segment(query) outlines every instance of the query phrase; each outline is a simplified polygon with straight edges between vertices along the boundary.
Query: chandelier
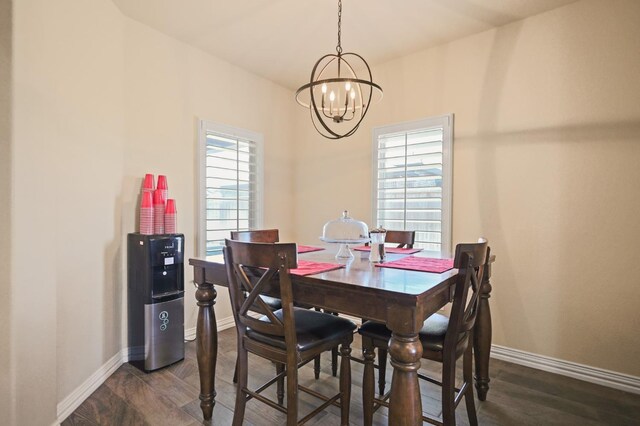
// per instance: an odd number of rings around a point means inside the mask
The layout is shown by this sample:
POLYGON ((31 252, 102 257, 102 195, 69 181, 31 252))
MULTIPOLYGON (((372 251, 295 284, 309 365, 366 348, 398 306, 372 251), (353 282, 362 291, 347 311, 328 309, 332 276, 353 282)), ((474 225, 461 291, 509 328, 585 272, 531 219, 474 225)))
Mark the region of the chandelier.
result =
POLYGON ((373 81, 370 67, 361 55, 354 53, 343 53, 341 45, 341 30, 342 0, 338 0, 338 39, 336 49, 337 54, 328 54, 321 57, 315 64, 312 70, 309 83, 302 86, 296 91, 296 101, 302 106, 309 109, 312 122, 316 130, 324 137, 330 139, 339 139, 350 136, 355 133, 365 116, 371 104, 379 101, 382 97, 382 88, 373 81))

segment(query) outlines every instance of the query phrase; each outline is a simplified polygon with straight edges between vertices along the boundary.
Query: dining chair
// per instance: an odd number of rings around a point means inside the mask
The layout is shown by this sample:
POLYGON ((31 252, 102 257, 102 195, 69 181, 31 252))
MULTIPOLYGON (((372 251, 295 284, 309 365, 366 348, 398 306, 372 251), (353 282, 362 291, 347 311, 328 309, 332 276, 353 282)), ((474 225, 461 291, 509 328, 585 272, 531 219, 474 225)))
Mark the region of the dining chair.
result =
MULTIPOLYGON (((385 244, 397 244, 396 248, 413 248, 415 241, 415 237, 416 231, 398 230, 386 230, 385 240, 385 244)), ((365 245, 369 245, 369 243, 365 243, 365 245)))
POLYGON ((416 231, 396 230, 387 230, 385 238, 385 243, 394 244, 398 244, 396 248, 413 248, 415 241, 415 237, 416 231))
POLYGON ((297 267, 296 243, 255 243, 226 240, 223 250, 229 285, 229 292, 236 326, 239 361, 238 378, 233 425, 238 426, 242 424, 247 401, 254 398, 286 414, 288 426, 304 423, 330 405, 339 403, 341 410, 341 425, 348 425, 349 419, 351 375, 350 364, 351 343, 356 325, 349 320, 321 312, 294 307, 290 270, 297 267), (340 346, 341 358, 339 392, 331 397, 327 397, 298 384, 298 368, 310 361, 323 352, 340 346), (247 388, 248 376, 248 352, 284 366, 275 376, 255 391, 247 388), (325 402, 298 421, 298 390, 321 398, 325 402), (284 393, 282 379, 286 377, 286 407, 260 394, 274 383, 278 384, 277 395, 284 393), (278 295, 282 303, 282 309, 270 311, 259 296, 266 292, 278 295), (266 314, 257 319, 250 312, 254 304, 261 305, 266 314))
MULTIPOLYGON (((247 242, 275 243, 279 242, 279 229, 262 229, 260 230, 234 231, 230 231, 230 236, 232 240, 247 242)), ((281 303, 280 299, 262 295, 261 299, 266 303, 270 310, 274 311, 281 308, 281 303)), ((235 376, 234 378, 234 384, 235 382, 235 376)))
POLYGON ((234 231, 230 231, 231 239, 234 240, 246 242, 253 242, 274 243, 279 242, 279 229, 263 229, 261 230, 234 231))
MULTIPOLYGON (((477 425, 472 382, 472 362, 473 330, 480 300, 480 293, 484 271, 489 259, 489 249, 486 240, 477 243, 457 244, 453 266, 459 270, 454 286, 454 293, 451 311, 449 317, 436 313, 426 319, 418 335, 423 349, 422 358, 442 363, 442 382, 419 373, 417 377, 442 386, 442 419, 436 419, 423 415, 423 420, 435 424, 455 425, 455 409, 464 396, 470 424, 477 425), (463 357, 463 382, 459 389, 455 387, 455 373, 456 361, 463 357)), ((384 324, 370 321, 362 325, 359 330, 362 337, 362 343, 365 361, 365 383, 371 384, 363 387, 364 425, 371 425, 374 411, 381 406, 388 406, 387 400, 390 393, 385 394, 383 382, 379 391, 383 396, 378 400, 374 395, 373 375, 375 352, 375 347, 387 351, 391 333, 384 324)), ((379 372, 386 370, 386 363, 379 359, 379 372)))
MULTIPOLYGON (((231 239, 239 241, 249 242, 275 243, 279 242, 279 229, 261 229, 259 230, 235 231, 230 232, 231 239)), ((281 308, 281 303, 280 299, 263 295, 259 296, 273 312, 274 311, 281 308)), ((335 378, 337 375, 337 364, 338 352, 337 349, 332 351, 331 357, 332 361, 332 374, 335 378)), ((321 367, 321 360, 319 355, 314 361, 314 377, 319 380, 321 367)), ((237 366, 233 379, 233 383, 237 383, 237 366)), ((307 308, 313 308, 310 306, 301 306, 307 308)))

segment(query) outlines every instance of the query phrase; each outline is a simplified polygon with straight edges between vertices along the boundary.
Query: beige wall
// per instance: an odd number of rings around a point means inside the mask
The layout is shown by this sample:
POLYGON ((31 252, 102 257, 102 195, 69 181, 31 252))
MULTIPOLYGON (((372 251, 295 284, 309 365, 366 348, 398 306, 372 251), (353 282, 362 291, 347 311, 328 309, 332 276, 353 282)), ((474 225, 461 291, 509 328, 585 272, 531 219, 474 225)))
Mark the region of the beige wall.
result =
MULTIPOLYGON (((187 236, 186 257, 195 256, 197 173, 196 157, 196 120, 200 118, 242 127, 264 134, 266 148, 265 225, 282 227, 284 236, 293 234, 292 217, 292 198, 291 146, 293 131, 287 119, 294 113, 289 91, 167 37, 124 17, 109 0, 66 0, 62 2, 27 0, 15 4, 14 51, 13 157, 10 164, 13 178, 0 181, 15 193, 12 206, 11 315, 6 314, 13 328, 10 344, 15 380, 12 390, 16 401, 8 401, 16 415, 11 424, 52 424, 56 418, 56 406, 127 346, 126 317, 126 234, 135 230, 135 211, 141 179, 146 172, 168 174, 171 195, 178 200, 180 230, 187 236)), ((195 327, 195 307, 190 267, 186 266, 186 328, 195 327)), ((230 316, 221 290, 219 317, 230 316)), ((2 25, 3 47, 7 36, 2 25)), ((2 85, 10 85, 3 75, 2 85)))
POLYGON ((14 111, 13 204, 13 342, 17 424, 50 424, 56 417, 56 405, 120 350, 120 303, 122 292, 119 252, 121 231, 118 200, 121 195, 124 139, 123 96, 123 23, 119 11, 108 1, 74 1, 54 2, 34 0, 15 2, 14 111), (33 409, 33 401, 38 401, 38 410, 33 409))
MULTIPOLYGON (((268 227, 279 227, 285 239, 293 233, 292 194, 293 190, 291 165, 293 155, 289 148, 293 140, 293 130, 287 118, 292 115, 295 107, 289 91, 182 43, 137 22, 126 18, 125 62, 126 126, 127 135, 123 197, 124 234, 135 228, 135 207, 142 178, 146 172, 167 174, 170 196, 177 198, 179 230, 186 235, 186 258, 196 256, 197 204, 198 191, 197 134, 198 120, 204 119, 261 133, 264 138, 265 168, 265 201, 264 224, 268 227)), ((194 288, 191 284, 193 268, 185 267, 186 313, 185 327, 195 327, 196 314, 194 288)), ((231 317, 227 290, 221 287, 216 309, 218 319, 231 317)))
MULTIPOLYGON (((4 247, 11 247, 11 225, 10 221, 11 197, 11 91, 12 37, 12 2, 8 0, 0 0, 0 235, 4 236, 4 247)), ((11 290, 10 285, 11 261, 10 252, 0 257, 0 348, 4 348, 0 353, 0 411, 5 419, 11 420, 13 413, 11 401, 11 384, 12 380, 11 363, 10 339, 11 325, 11 290)))
POLYGON ((374 68, 372 73, 385 90, 384 100, 374 107, 355 136, 343 141, 327 141, 315 135, 306 112, 298 110, 296 187, 297 239, 302 242, 315 242, 324 222, 337 216, 341 210, 348 207, 356 218, 371 221, 371 128, 446 113, 455 113, 453 242, 474 240, 481 235, 487 236, 497 257, 492 302, 495 344, 629 374, 640 377, 640 335, 634 331, 640 327, 638 279, 640 269, 634 255, 640 236, 640 193, 637 187, 640 182, 640 61, 640 3, 633 0, 600 1, 586 0, 532 18, 393 61, 374 68))

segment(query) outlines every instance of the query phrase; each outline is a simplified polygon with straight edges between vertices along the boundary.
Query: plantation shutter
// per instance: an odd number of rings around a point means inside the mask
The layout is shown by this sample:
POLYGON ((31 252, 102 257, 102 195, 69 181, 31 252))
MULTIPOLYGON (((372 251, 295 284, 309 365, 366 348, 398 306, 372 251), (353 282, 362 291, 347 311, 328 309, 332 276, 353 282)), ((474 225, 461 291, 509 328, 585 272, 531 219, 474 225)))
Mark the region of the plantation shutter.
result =
POLYGON ((444 190, 445 182, 448 170, 443 171, 445 160, 445 139, 447 130, 442 124, 425 128, 389 133, 377 133, 377 144, 375 204, 375 225, 394 230, 416 230, 416 246, 431 251, 441 252, 449 247, 446 241, 450 238, 447 234, 443 239, 443 231, 448 231, 449 222, 443 223, 450 214, 448 196, 444 190))
POLYGON ((258 160, 256 142, 213 132, 206 130, 205 190, 206 204, 205 208, 206 222, 206 255, 212 255, 221 253, 225 238, 229 238, 231 230, 248 230, 256 226, 258 214, 257 190, 258 160))

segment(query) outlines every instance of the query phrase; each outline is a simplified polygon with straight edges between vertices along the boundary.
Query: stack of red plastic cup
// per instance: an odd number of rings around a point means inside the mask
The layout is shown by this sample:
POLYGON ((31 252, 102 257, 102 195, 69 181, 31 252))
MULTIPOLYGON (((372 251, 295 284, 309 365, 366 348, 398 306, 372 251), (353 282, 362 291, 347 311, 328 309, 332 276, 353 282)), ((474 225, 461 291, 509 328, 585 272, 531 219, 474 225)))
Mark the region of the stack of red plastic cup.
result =
POLYGON ((165 175, 158 175, 158 180, 157 189, 161 190, 162 192, 163 199, 166 201, 168 198, 168 189, 167 180, 165 175))
POLYGON ((147 191, 143 191, 140 212, 140 233, 144 235, 150 235, 154 233, 154 210, 152 204, 152 197, 151 192, 147 191))
POLYGON ((155 234, 164 234, 165 232, 164 220, 165 208, 165 200, 161 189, 157 189, 154 191, 153 202, 153 218, 154 226, 153 226, 155 234))
POLYGON ((165 233, 169 234, 176 233, 177 212, 175 203, 175 199, 168 199, 166 204, 165 215, 165 233))

